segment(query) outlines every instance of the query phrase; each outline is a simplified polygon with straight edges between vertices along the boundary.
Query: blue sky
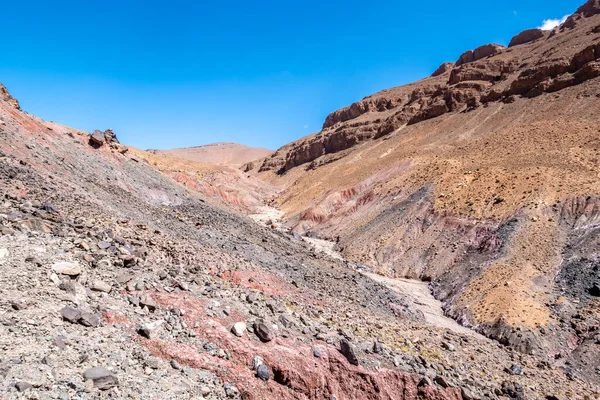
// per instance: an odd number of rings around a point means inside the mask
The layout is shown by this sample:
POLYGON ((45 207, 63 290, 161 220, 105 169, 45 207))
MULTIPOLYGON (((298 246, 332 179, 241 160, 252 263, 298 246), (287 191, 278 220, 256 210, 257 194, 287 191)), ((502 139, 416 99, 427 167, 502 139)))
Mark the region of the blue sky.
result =
POLYGON ((433 0, 416 2, 347 0, 343 1, 219 1, 70 1, 25 0, 6 2, 2 7, 3 46, 0 79, 27 111, 43 118, 86 130, 113 128, 122 142, 144 149, 184 147, 220 141, 232 141, 274 149, 290 141, 319 130, 327 114, 382 89, 400 85, 427 76, 443 61, 455 61, 463 51, 491 42, 507 45, 512 36, 525 29, 541 26, 544 19, 558 19, 574 11, 585 0, 508 0, 496 2, 466 0, 453 2, 433 0))

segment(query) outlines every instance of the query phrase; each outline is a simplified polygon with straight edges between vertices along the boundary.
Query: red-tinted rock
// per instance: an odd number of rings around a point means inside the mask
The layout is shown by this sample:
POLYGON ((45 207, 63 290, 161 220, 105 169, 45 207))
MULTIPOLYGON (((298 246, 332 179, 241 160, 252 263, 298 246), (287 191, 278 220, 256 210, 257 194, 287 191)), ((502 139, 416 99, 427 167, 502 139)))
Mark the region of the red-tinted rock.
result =
POLYGON ((523 44, 532 42, 543 37, 544 37, 544 32, 540 29, 529 29, 524 31, 513 37, 510 43, 509 42, 509 47, 511 47, 523 44))
POLYGON ((20 111, 20 107, 19 102, 15 98, 11 96, 6 87, 1 84, 0 85, 0 101, 4 101, 6 102, 14 108, 20 111))
POLYGON ((590 17, 595 15, 600 14, 600 0, 588 0, 585 4, 581 6, 577 9, 576 14, 580 14, 584 16, 585 17, 590 17))
POLYGON ((490 57, 500 53, 506 47, 496 44, 487 44, 477 48, 474 50, 470 50, 462 54, 457 61, 455 65, 457 67, 464 64, 480 60, 484 58, 490 57))
POLYGON ((441 75, 447 72, 451 71, 455 64, 450 62, 446 62, 442 64, 432 73, 432 75, 430 76, 435 77, 441 75))

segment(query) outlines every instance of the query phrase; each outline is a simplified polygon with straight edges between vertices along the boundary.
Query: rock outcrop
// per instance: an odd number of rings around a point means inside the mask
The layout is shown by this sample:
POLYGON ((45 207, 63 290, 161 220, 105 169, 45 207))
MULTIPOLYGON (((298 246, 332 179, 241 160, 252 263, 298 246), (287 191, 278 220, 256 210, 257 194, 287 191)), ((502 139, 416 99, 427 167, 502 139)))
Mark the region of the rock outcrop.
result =
POLYGON ((18 101, 18 100, 11 96, 11 95, 8 91, 8 90, 4 85, 0 84, 0 101, 2 101, 6 102, 12 107, 18 110, 20 110, 20 105, 18 101))
POLYGON ((505 48, 504 46, 496 44, 487 44, 477 48, 474 50, 470 50, 462 54, 459 58, 455 64, 456 67, 460 66, 464 64, 480 60, 484 58, 490 57, 498 54, 502 52, 505 48))
POLYGON ((521 32, 512 39, 508 50, 497 44, 488 44, 463 53, 455 64, 444 63, 427 79, 408 85, 383 91, 332 113, 328 115, 320 132, 284 146, 269 157, 255 164, 260 172, 271 171, 282 173, 306 163, 308 170, 332 162, 346 155, 350 149, 366 141, 379 139, 407 126, 414 125, 450 113, 470 111, 493 102, 511 103, 516 95, 530 98, 562 90, 595 78, 599 73, 597 48, 600 38, 596 35, 582 36, 577 33, 579 29, 589 32, 599 23, 595 22, 597 2, 591 0, 573 15, 581 19, 580 28, 563 31, 556 30, 544 40, 547 35, 541 29, 532 29, 521 32))
POLYGON ((545 36, 544 32, 540 29, 529 29, 520 33, 512 38, 509 44, 509 48, 520 45, 524 44, 529 43, 542 38, 545 36))
POLYGON ((584 17, 592 17, 592 16, 600 14, 600 0, 588 0, 588 1, 576 10, 576 14, 580 14, 584 17))
POLYGON ((450 62, 446 62, 442 64, 432 73, 431 77, 435 77, 444 74, 452 70, 455 64, 450 62))
POLYGON ((103 132, 99 130, 95 130, 94 132, 90 134, 89 139, 90 145, 96 147, 100 147, 106 144, 109 145, 117 145, 120 143, 112 129, 108 129, 103 132))

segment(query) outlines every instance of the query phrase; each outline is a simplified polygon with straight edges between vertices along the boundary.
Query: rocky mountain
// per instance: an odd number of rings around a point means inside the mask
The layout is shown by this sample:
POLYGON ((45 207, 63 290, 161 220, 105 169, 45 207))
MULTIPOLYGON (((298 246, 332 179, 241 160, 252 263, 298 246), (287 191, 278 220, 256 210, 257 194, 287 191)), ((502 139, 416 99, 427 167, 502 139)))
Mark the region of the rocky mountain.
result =
POLYGON ((153 154, 178 158, 209 164, 224 165, 237 167, 271 155, 274 151, 262 148, 255 148, 240 144, 228 142, 222 142, 202 146, 165 150, 147 150, 153 154))
POLYGON ((330 114, 324 122, 322 131, 280 148, 251 173, 283 189, 272 204, 285 212, 284 220, 296 232, 335 241, 343 257, 358 265, 365 265, 386 276, 427 280, 436 297, 443 302, 446 313, 461 323, 520 352, 540 355, 546 360, 599 383, 600 348, 596 345, 600 319, 596 309, 598 298, 600 179, 600 2, 590 0, 553 31, 528 30, 516 35, 507 48, 490 43, 461 54, 455 62, 442 64, 430 77, 411 84, 385 90, 330 114))
POLYGON ((591 399, 600 396, 600 274, 600 118, 600 0, 590 0, 555 31, 526 31, 516 36, 507 48, 492 43, 466 52, 422 81, 378 93, 328 115, 321 132, 290 144, 254 163, 245 148, 227 144, 167 152, 141 151, 122 144, 110 128, 89 133, 42 120, 23 111, 2 85, 0 95, 0 398, 78 399, 91 398, 198 399, 591 399))

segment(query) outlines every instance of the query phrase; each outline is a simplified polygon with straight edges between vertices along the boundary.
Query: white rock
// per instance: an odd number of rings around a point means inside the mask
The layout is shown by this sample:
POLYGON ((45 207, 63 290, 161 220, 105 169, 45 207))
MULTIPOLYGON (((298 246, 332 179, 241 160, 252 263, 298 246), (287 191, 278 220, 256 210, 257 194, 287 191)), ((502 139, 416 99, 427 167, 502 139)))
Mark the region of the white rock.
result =
POLYGON ((242 337, 247 327, 245 322, 238 322, 236 323, 235 323, 232 329, 232 331, 236 336, 241 337, 242 337))
POLYGON ((252 366, 253 370, 257 370, 259 366, 263 364, 264 361, 262 357, 258 355, 255 355, 253 359, 253 361, 252 366))
POLYGON ((80 266, 78 264, 69 262, 58 262, 53 265, 52 268, 55 273, 60 274, 72 276, 76 276, 80 275, 82 271, 80 266))
POLYGON ((6 258, 9 254, 9 253, 8 249, 0 249, 0 259, 6 258))
POLYGON ((142 325, 139 330, 143 333, 143 335, 150 339, 154 337, 154 333, 164 322, 164 320, 158 320, 151 322, 147 322, 143 324, 142 325))
POLYGON ((91 290, 96 291, 108 293, 110 292, 112 288, 111 285, 107 283, 100 280, 94 280, 91 286, 91 290))
POLYGON ((52 273, 50 276, 50 280, 51 279, 53 283, 57 284, 57 285, 61 283, 61 280, 56 273, 52 273))

